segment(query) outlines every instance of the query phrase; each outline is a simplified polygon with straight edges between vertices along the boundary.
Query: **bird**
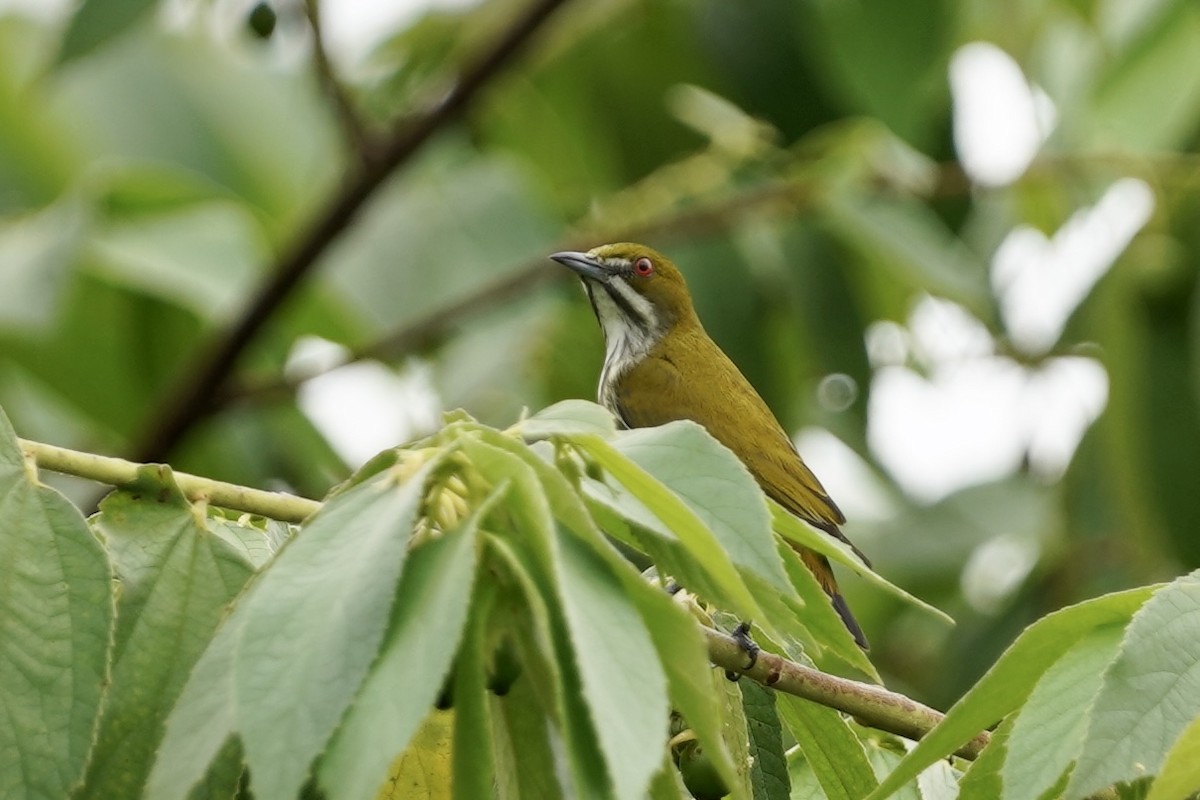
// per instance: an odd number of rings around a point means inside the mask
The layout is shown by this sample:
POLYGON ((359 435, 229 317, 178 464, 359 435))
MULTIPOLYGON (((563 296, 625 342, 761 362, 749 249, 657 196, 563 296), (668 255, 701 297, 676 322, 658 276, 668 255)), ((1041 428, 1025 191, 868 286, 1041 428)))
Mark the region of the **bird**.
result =
MULTIPOLYGON (((693 420, 740 459, 766 494, 795 516, 850 546, 865 563, 870 564, 839 529, 846 520, 756 389, 702 327, 681 271, 665 256, 646 245, 626 242, 601 245, 586 252, 562 251, 548 257, 578 274, 606 341, 597 399, 627 428, 652 427, 678 420, 693 420)), ((867 639, 840 592, 829 559, 814 550, 790 543, 832 601, 833 607, 861 649, 868 649, 867 639)))

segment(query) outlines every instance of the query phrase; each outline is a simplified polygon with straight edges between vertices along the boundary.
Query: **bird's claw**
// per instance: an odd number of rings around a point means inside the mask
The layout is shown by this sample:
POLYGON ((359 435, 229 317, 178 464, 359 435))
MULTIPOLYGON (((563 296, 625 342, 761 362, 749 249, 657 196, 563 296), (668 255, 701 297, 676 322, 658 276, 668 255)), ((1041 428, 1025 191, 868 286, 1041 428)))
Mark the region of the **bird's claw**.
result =
MULTIPOLYGON (((742 669, 742 673, 751 669, 756 665, 760 648, 753 640, 750 635, 751 622, 743 620, 733 631, 731 635, 738 644, 748 655, 748 662, 742 669)), ((736 681, 740 678, 740 674, 730 670, 726 670, 726 678, 731 681, 736 681)))

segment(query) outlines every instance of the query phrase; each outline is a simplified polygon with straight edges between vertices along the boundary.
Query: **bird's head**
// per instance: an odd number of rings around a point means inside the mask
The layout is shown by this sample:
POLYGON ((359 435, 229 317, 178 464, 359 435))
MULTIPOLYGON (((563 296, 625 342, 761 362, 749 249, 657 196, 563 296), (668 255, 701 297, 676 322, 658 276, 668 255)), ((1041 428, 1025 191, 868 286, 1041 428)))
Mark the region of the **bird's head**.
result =
POLYGON ((633 243, 604 244, 587 252, 566 251, 553 254, 549 257, 579 274, 607 338, 616 334, 633 333, 655 341, 681 321, 695 321, 696 317, 687 287, 680 271, 669 259, 647 246, 633 243))

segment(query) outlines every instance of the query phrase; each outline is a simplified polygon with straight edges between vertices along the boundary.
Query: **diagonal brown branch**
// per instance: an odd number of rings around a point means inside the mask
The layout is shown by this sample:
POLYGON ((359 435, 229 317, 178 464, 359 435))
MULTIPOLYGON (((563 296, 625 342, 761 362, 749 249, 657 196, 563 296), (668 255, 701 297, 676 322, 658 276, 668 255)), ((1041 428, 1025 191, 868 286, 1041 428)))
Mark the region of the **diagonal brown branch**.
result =
POLYGON ((385 144, 378 157, 359 170, 281 256, 267 280, 239 318, 220 336, 192 367, 183 371, 183 376, 132 450, 137 461, 162 461, 199 420, 208 414, 240 357, 312 268, 331 243, 351 225, 356 215, 386 179, 411 158, 432 135, 462 113, 474 96, 506 66, 539 28, 565 0, 536 0, 473 65, 464 70, 456 84, 433 108, 403 124, 385 144))

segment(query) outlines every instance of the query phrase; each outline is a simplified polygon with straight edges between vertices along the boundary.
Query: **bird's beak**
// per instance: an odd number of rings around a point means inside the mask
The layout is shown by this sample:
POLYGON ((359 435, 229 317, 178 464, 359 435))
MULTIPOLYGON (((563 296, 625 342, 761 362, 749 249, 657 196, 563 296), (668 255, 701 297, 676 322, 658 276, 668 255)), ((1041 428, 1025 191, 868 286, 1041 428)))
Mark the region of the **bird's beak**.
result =
POLYGON ((569 268, 584 278, 588 278, 599 281, 607 281, 611 274, 610 269, 584 252, 564 251, 551 254, 549 258, 569 268))

